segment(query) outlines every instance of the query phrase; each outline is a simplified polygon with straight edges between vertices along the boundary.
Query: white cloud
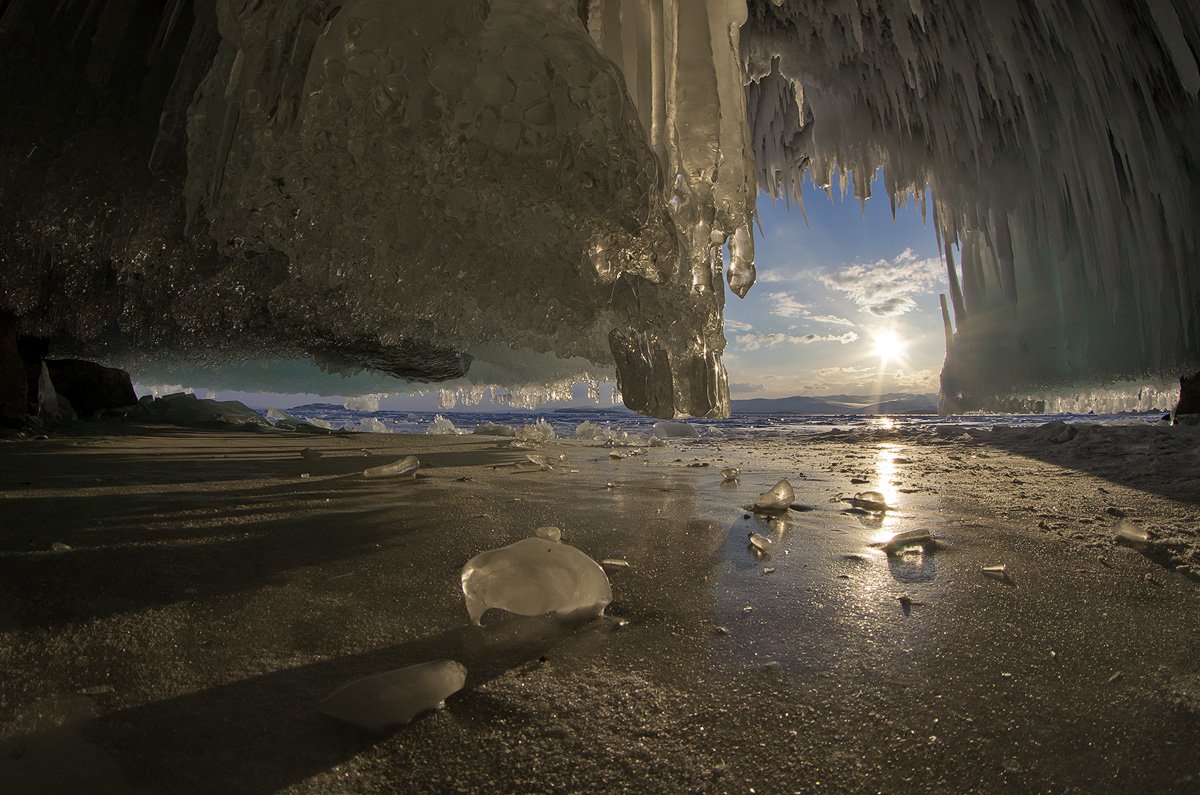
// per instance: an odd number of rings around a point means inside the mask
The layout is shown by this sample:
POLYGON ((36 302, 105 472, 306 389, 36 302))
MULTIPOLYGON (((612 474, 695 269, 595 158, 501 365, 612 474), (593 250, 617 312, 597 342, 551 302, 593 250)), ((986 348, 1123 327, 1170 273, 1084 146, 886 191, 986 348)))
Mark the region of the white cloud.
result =
POLYGON ((807 312, 807 306, 797 301, 794 297, 787 293, 769 293, 766 298, 773 304, 770 309, 770 313, 777 316, 791 318, 804 316, 807 312))
POLYGON ((753 329, 752 324, 731 319, 727 317, 724 320, 725 329, 732 331, 749 331, 753 329))
POLYGON ((861 310, 880 317, 899 316, 917 307, 912 296, 934 290, 944 277, 944 268, 940 257, 918 259, 910 247, 891 260, 880 260, 873 264, 861 264, 849 265, 832 274, 822 274, 817 278, 829 288, 846 294, 861 310))
POLYGON ((805 315, 806 318, 817 322, 854 327, 856 324, 852 320, 831 315, 805 315))
POLYGON ((767 348, 773 348, 785 344, 809 344, 821 342, 836 342, 845 344, 856 341, 859 336, 853 331, 838 335, 819 335, 815 334, 793 335, 782 333, 737 335, 735 339, 745 350, 752 351, 767 348))
POLYGON ((776 283, 790 281, 795 279, 780 271, 773 269, 763 269, 758 271, 757 269, 755 283, 776 283))

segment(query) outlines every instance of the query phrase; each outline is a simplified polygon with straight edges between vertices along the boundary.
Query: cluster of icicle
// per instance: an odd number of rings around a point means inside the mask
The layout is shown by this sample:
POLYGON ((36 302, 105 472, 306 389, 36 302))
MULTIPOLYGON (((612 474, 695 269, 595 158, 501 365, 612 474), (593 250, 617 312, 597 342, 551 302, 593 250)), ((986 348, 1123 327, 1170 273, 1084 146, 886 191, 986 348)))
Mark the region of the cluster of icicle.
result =
POLYGON ((1118 0, 960 3, 949 0, 755 0, 742 35, 743 69, 755 81, 748 90, 750 134, 758 159, 758 185, 773 196, 797 200, 806 170, 818 186, 852 179, 856 193, 866 200, 871 179, 882 166, 892 204, 912 193, 925 212, 925 187, 933 191, 935 226, 947 260, 951 302, 945 313, 948 355, 942 390, 949 408, 976 408, 992 397, 1049 385, 1200 369, 1196 298, 1200 283, 1195 266, 1200 146, 1197 94, 1200 89, 1200 8, 1183 0, 1118 0))

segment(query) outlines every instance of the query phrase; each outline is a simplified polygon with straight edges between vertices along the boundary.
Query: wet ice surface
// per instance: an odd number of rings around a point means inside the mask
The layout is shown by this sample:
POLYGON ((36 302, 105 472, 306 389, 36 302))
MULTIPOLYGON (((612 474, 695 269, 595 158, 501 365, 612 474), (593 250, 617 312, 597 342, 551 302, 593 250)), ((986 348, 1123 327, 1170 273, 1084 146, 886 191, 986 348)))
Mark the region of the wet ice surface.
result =
MULTIPOLYGON (((551 441, 540 455, 568 455, 572 469, 514 478, 511 467, 528 455, 480 437, 294 437, 179 433, 148 449, 125 437, 57 438, 0 449, 0 491, 30 522, 0 549, 3 685, 0 725, 33 710, 41 697, 94 690, 97 714, 74 734, 102 759, 118 759, 133 778, 202 791, 357 791, 400 781, 414 791, 479 790, 503 770, 508 789, 617 791, 669 780, 692 791, 789 791, 817 782, 837 790, 1089 789, 1099 780, 1118 790, 1186 790, 1200 733, 1196 582, 1183 570, 1196 555, 1195 429, 1080 431, 1064 443, 1037 440, 1037 430, 939 434, 879 426, 850 432, 740 440, 675 440, 635 458, 614 460, 593 440, 551 441), (460 564, 480 550, 502 547, 552 525, 595 560, 613 561, 611 618, 568 627, 548 618, 489 615, 481 629, 468 626, 458 582, 460 564), (379 741, 365 741, 321 721, 311 705, 345 682, 441 657, 463 661, 469 680, 448 706, 379 741), (409 451, 420 456, 423 477, 401 489, 360 477, 364 466, 388 464, 409 451), (786 476, 805 510, 760 519, 742 508, 786 476), (855 513, 842 497, 877 490, 893 510, 855 513), (1115 540, 1122 522, 1170 545, 1149 549, 1115 540), (887 551, 878 545, 911 531, 929 531, 936 542, 887 551), (321 451, 319 476, 298 482, 304 448, 321 451), (763 556, 752 550, 751 533, 771 541, 763 556), (89 512, 62 513, 63 502, 87 502, 89 512), (70 554, 47 551, 55 540, 72 546, 70 554), (720 476, 730 466, 742 470, 735 483, 720 476)), ((24 718, 4 730, 5 750, 33 742, 24 718)), ((31 758, 0 754, 0 776, 31 758)))

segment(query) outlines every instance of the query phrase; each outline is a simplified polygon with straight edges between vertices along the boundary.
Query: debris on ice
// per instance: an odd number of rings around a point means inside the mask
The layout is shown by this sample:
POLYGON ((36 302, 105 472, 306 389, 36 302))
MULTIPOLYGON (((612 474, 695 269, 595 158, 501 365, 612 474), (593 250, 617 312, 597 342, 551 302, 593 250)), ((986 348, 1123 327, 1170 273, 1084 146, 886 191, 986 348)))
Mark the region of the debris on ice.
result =
POLYGON ((397 477, 404 477, 415 478, 420 465, 419 461, 416 456, 409 455, 393 463, 370 468, 363 471, 363 475, 368 478, 397 477))
POLYGON ((466 680, 467 669, 457 661, 443 659, 414 665, 353 681, 336 691, 317 706, 321 712, 343 722, 380 732, 392 726, 407 724, 415 717, 423 712, 443 708, 445 699, 462 689, 466 680))
POLYGON ((535 537, 522 540, 501 548, 481 553, 470 560, 462 570, 461 583, 471 623, 478 626, 482 616, 489 608, 499 608, 518 615, 531 616, 553 613, 562 616, 600 616, 612 598, 611 587, 602 567, 583 552, 572 546, 535 537))
POLYGON ((781 513, 787 510, 795 497, 792 486, 787 479, 781 479, 770 489, 760 494, 756 499, 752 507, 755 512, 762 513, 781 513))

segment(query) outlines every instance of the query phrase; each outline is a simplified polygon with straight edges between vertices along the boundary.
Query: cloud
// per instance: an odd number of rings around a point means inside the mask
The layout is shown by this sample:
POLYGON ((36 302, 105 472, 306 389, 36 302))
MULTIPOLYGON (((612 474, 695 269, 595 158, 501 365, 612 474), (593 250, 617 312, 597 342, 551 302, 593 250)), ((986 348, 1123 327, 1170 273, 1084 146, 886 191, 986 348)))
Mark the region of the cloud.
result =
POLYGON ((757 393, 762 391, 766 388, 763 384, 743 383, 729 383, 729 389, 731 393, 740 395, 757 393))
POLYGON ((790 294, 781 292, 777 293, 768 293, 767 298, 771 303, 770 313, 777 316, 791 318, 804 316, 807 312, 807 306, 799 302, 790 294))
POLYGON ((753 329, 752 324, 731 319, 727 317, 724 320, 725 329, 733 331, 749 331, 753 329))
POLYGON ((748 334, 738 335, 734 338, 745 350, 752 351, 767 348, 773 348, 785 344, 809 344, 821 342, 837 342, 844 344, 856 341, 859 336, 853 331, 838 335, 819 335, 815 334, 795 335, 781 333, 761 334, 748 334))
POLYGON ((861 264, 849 265, 834 273, 819 275, 819 280, 832 290, 844 293, 863 311, 879 317, 891 317, 905 314, 918 306, 912 296, 932 291, 944 277, 943 263, 938 257, 918 259, 910 247, 891 260, 880 260, 873 264, 861 264))
POLYGON ((810 315, 806 314, 805 317, 813 321, 837 325, 841 325, 853 327, 858 324, 848 319, 830 315, 810 315))
POLYGON ((794 277, 790 277, 782 272, 774 269, 763 269, 758 271, 757 269, 755 283, 778 283, 793 280, 794 277))

